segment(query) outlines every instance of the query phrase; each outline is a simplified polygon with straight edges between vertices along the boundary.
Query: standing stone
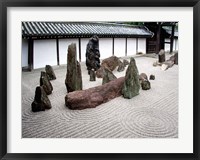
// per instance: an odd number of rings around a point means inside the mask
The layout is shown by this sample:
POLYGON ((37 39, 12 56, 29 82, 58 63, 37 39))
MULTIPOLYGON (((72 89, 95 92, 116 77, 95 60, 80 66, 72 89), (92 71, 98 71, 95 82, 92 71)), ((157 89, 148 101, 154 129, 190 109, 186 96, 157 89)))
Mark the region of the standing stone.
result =
POLYGON ((95 71, 100 68, 100 61, 99 57, 100 59, 99 43, 99 38, 95 35, 92 37, 91 37, 87 45, 86 52, 86 64, 88 72, 89 75, 91 70, 92 69, 96 70, 95 71))
POLYGON ((53 87, 50 81, 48 80, 46 72, 42 71, 41 70, 40 82, 40 86, 43 86, 43 88, 47 95, 51 94, 53 90, 53 87))
POLYGON ((129 98, 129 99, 139 94, 140 86, 138 70, 136 64, 135 59, 133 58, 131 58, 130 63, 128 67, 126 72, 124 86, 123 84, 122 94, 124 98, 129 98))
POLYGON ((117 79, 117 77, 112 73, 113 72, 108 69, 109 68, 104 68, 104 74, 102 82, 102 85, 111 81, 115 79, 117 79))
POLYGON ((92 70, 94 69, 90 70, 90 81, 96 81, 96 74, 94 70, 92 70))
POLYGON ((32 106, 32 110, 33 112, 44 111, 45 109, 49 109, 52 108, 51 103, 44 90, 42 86, 38 86, 38 88, 37 86, 35 92, 35 96, 34 100, 31 105, 32 106))
POLYGON ((72 44, 68 46, 67 63, 67 72, 65 82, 66 87, 68 92, 72 92, 76 90, 82 90, 82 80, 81 67, 79 63, 76 59, 76 45, 77 44, 73 43, 72 44))
POLYGON ((47 65, 45 66, 45 70, 50 81, 51 80, 55 80, 56 78, 54 71, 52 67, 53 66, 47 65))
POLYGON ((164 50, 160 50, 160 52, 158 54, 158 62, 162 63, 165 62, 165 51, 164 50))
POLYGON ((122 63, 119 59, 119 63, 117 71, 120 72, 124 71, 125 70, 125 66, 124 63, 122 63))

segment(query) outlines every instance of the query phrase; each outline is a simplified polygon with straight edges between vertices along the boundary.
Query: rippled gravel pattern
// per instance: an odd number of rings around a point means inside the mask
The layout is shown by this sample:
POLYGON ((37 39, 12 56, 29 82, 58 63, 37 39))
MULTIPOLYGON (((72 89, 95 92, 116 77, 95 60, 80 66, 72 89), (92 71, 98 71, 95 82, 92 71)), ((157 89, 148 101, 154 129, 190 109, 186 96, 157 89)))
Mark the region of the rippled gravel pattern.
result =
MULTIPOLYGON (((101 105, 95 108, 82 110, 69 110, 65 105, 64 97, 67 94, 65 85, 66 65, 61 66, 54 69, 57 79, 52 81, 51 82, 54 89, 52 94, 48 96, 52 104, 52 109, 35 113, 31 111, 31 106, 34 96, 35 88, 39 83, 40 71, 45 69, 38 69, 31 72, 22 72, 22 137, 25 138, 178 138, 178 66, 176 65, 166 71, 162 71, 159 67, 153 67, 152 64, 157 59, 149 57, 136 57, 136 63, 140 73, 144 72, 149 76, 150 74, 154 74, 156 79, 151 81, 151 90, 145 91, 141 90, 139 95, 131 99, 125 99, 121 97, 116 98, 107 103, 101 105)), ((84 89, 96 86, 102 84, 102 79, 98 79, 94 82, 89 82, 89 77, 84 63, 81 63, 83 80, 83 87, 84 89)), ((114 70, 114 74, 118 77, 124 76, 126 72, 118 72, 114 70)))

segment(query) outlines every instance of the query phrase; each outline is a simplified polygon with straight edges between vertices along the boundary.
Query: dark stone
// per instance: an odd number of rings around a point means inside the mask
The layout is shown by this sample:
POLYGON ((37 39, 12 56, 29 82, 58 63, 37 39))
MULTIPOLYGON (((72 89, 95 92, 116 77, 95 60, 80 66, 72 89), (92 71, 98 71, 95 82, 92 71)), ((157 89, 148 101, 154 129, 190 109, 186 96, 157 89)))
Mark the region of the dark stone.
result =
POLYGON ((124 62, 123 64, 120 60, 119 63, 117 71, 120 72, 124 71, 125 69, 125 67, 124 62))
POLYGON ((90 70, 93 69, 96 71, 96 70, 100 68, 100 61, 99 57, 100 59, 99 43, 99 38, 95 35, 92 37, 91 37, 87 45, 86 52, 86 64, 88 72, 88 74, 90 74, 90 70))
POLYGON ((92 70, 94 69, 90 70, 90 81, 96 81, 96 74, 94 70, 92 70))
POLYGON ((54 71, 52 67, 53 66, 47 65, 45 66, 45 70, 47 74, 49 80, 55 80, 56 78, 54 71))
POLYGON ((76 45, 77 44, 73 43, 72 44, 68 46, 67 63, 67 72, 65 82, 66 87, 68 92, 72 92, 76 90, 82 90, 82 80, 81 67, 79 63, 76 59, 77 52, 76 51, 76 45))
POLYGON ((121 96, 121 92, 124 81, 124 77, 121 77, 103 85, 91 88, 84 90, 71 92, 66 95, 65 100, 65 104, 69 109, 73 109, 73 110, 77 109, 78 110, 88 108, 93 108, 103 103, 105 103, 117 97, 121 96))
POLYGON ((107 58, 102 61, 101 66, 105 67, 112 71, 119 65, 119 58, 115 56, 110 56, 112 57, 107 58))
POLYGON ((124 66, 127 67, 125 66, 129 65, 129 61, 124 59, 123 62, 124 66))
POLYGON ((150 75, 150 79, 149 77, 150 80, 155 80, 155 75, 150 75))
POLYGON ((51 103, 44 90, 42 86, 38 86, 38 88, 37 86, 35 92, 35 96, 34 100, 31 105, 32 106, 32 110, 33 112, 44 111, 45 109, 49 109, 52 108, 51 103))
POLYGON ((107 83, 115 79, 117 79, 117 77, 112 73, 113 72, 108 69, 108 68, 104 68, 104 73, 103 71, 104 75, 103 77, 102 84, 103 84, 107 83))
POLYGON ((53 87, 50 81, 48 80, 46 72, 42 71, 41 70, 40 82, 40 86, 43 86, 43 88, 47 95, 51 94, 53 90, 53 87))
POLYGON ((141 82, 141 86, 142 90, 147 90, 151 89, 151 85, 149 81, 148 80, 144 80, 141 82))
POLYGON ((165 51, 164 50, 160 50, 160 52, 158 54, 158 62, 161 63, 165 62, 165 51))
POLYGON ((123 84, 122 94, 124 98, 129 98, 129 99, 139 94, 140 85, 139 78, 138 70, 136 64, 135 59, 133 58, 131 58, 130 63, 128 67, 126 72, 124 86, 123 84))

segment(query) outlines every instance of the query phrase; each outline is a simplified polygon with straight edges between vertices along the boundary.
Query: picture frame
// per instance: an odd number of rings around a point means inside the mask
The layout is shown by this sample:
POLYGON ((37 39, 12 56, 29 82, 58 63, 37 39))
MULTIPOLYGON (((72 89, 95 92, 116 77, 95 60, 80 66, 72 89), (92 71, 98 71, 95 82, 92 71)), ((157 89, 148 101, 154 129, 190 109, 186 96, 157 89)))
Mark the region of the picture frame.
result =
POLYGON ((0 155, 1 159, 54 159, 72 159, 76 160, 81 159, 153 159, 186 159, 184 160, 200 159, 199 156, 199 129, 200 129, 199 124, 199 100, 198 96, 199 92, 199 69, 200 67, 198 62, 199 58, 199 39, 200 35, 199 31, 200 23, 199 18, 200 8, 200 4, 199 0, 153 0, 149 1, 143 0, 126 0, 124 1, 120 0, 116 0, 114 4, 113 1, 99 0, 91 1, 93 0, 87 0, 83 1, 77 0, 76 1, 70 0, 60 0, 56 1, 52 0, 41 1, 31 0, 32 1, 20 0, 17 1, 13 0, 9 0, 0 2, 0 13, 1 17, 0 24, 1 22, 0 33, 0 51, 1 55, 0 60, 0 75, 1 79, 0 88, 0 116, 1 120, 0 127, 0 155), (62 6, 71 7, 120 7, 137 7, 193 7, 193 22, 194 20, 193 29, 194 34, 193 44, 194 50, 193 57, 193 85, 194 83, 193 90, 194 90, 193 95, 193 153, 129 153, 125 154, 119 153, 100 153, 96 154, 92 153, 76 153, 60 154, 50 153, 52 154, 40 153, 35 154, 29 153, 7 153, 7 100, 7 60, 7 22, 7 8, 10 7, 64 7, 62 6))

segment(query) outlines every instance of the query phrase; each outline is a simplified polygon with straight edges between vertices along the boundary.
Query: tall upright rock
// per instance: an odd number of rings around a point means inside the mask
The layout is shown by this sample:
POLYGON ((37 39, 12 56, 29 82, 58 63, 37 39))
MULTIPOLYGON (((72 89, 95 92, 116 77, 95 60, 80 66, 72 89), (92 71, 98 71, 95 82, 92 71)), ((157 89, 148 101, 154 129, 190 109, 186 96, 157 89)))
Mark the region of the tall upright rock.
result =
POLYGON ((77 44, 73 43, 72 44, 68 46, 67 63, 67 72, 65 82, 66 87, 68 92, 72 92, 78 90, 82 90, 82 79, 81 68, 80 63, 75 59, 77 59, 76 57, 77 53, 76 49, 76 45, 77 44))
POLYGON ((40 82, 40 86, 43 86, 43 88, 47 95, 51 94, 53 90, 53 87, 50 81, 49 80, 47 75, 46 72, 42 71, 41 70, 40 82))
POLYGON ((136 64, 135 59, 133 58, 131 58, 130 63, 127 69, 125 77, 125 81, 122 89, 122 94, 124 98, 129 98, 129 99, 139 94, 140 87, 139 76, 138 70, 136 64))

